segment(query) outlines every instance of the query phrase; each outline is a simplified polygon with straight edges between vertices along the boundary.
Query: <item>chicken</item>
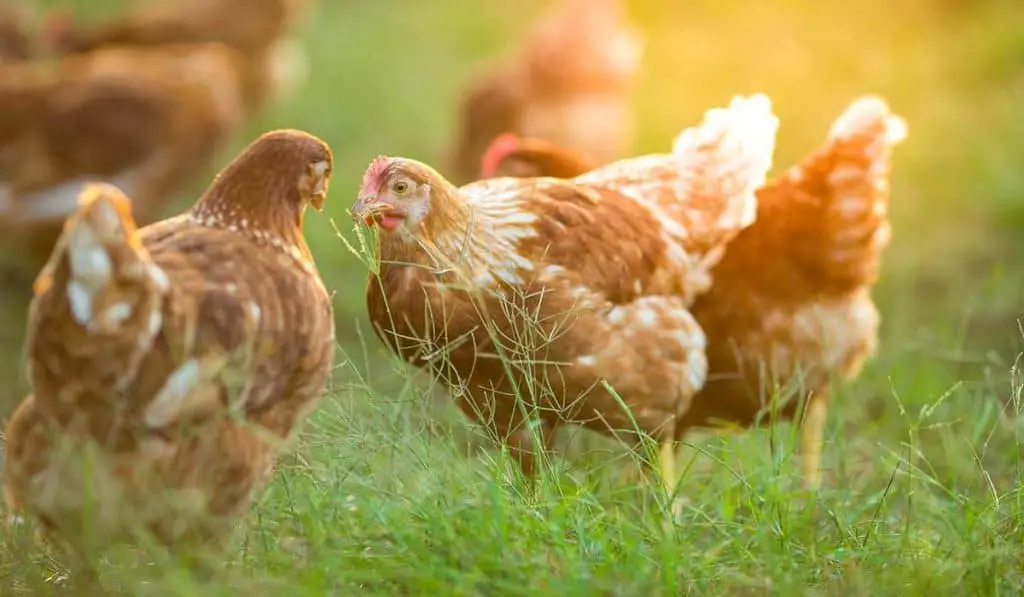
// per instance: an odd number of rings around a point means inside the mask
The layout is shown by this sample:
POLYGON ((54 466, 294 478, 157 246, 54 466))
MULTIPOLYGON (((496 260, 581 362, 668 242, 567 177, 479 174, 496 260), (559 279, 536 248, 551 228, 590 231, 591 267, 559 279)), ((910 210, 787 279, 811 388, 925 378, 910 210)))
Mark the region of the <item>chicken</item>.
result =
POLYGON ((712 271, 714 285, 693 305, 693 313, 711 340, 707 349, 710 371, 721 373, 708 382, 675 429, 679 438, 690 428, 714 425, 717 419, 749 425, 761 414, 773 414, 768 405, 775 386, 801 394, 774 414, 791 419, 805 401, 803 417, 804 480, 811 489, 821 485, 820 460, 830 378, 853 379, 876 349, 880 316, 869 293, 878 278, 881 256, 891 237, 888 219, 889 183, 893 147, 906 137, 906 123, 878 96, 867 96, 854 101, 835 122, 823 147, 759 191, 757 222, 732 240, 721 262, 712 271))
POLYGON ((258 111, 268 102, 297 85, 305 76, 305 58, 299 45, 287 35, 310 0, 188 0, 182 1, 160 0, 139 3, 132 11, 120 18, 91 28, 75 26, 70 15, 60 11, 51 14, 48 20, 48 45, 58 53, 82 53, 110 47, 157 47, 176 44, 216 42, 225 44, 239 52, 245 59, 244 77, 246 104, 250 111, 258 111))
MULTIPOLYGON (((506 444, 528 478, 536 472, 531 434, 524 421, 535 407, 541 444, 547 448, 557 426, 573 422, 635 443, 634 426, 670 446, 676 422, 706 380, 705 336, 688 310, 695 297, 708 288, 708 273, 727 241, 753 220, 754 189, 762 184, 772 158, 777 123, 767 97, 736 98, 729 108, 710 110, 700 126, 684 131, 675 141, 673 152, 616 162, 572 180, 499 178, 456 187, 427 165, 407 158, 377 157, 367 169, 352 216, 380 228, 377 256, 379 271, 371 273, 367 289, 368 313, 380 339, 403 360, 430 370, 450 387, 464 413, 489 427, 506 444)), ((662 478, 672 478, 673 456, 669 451, 660 460, 662 478)))
POLYGON ((231 162, 187 213, 136 230, 127 197, 103 182, 88 186, 37 282, 30 312, 26 347, 32 391, 6 426, 5 496, 10 508, 35 514, 47 528, 71 540, 87 533, 112 542, 141 527, 167 543, 222 537, 232 519, 245 513, 256 493, 271 477, 277 453, 318 402, 328 380, 334 353, 333 309, 301 230, 306 205, 322 210, 333 165, 329 146, 307 133, 285 130, 264 134, 231 162))
POLYGON ((110 49, 62 58, 52 68, 30 63, 0 64, 0 229, 12 241, 29 248, 28 267, 36 271, 47 258, 66 218, 76 210, 77 197, 84 183, 100 180, 113 184, 133 198, 134 217, 144 224, 161 217, 165 205, 206 170, 243 118, 240 82, 241 56, 221 44, 196 44, 147 49, 110 49))
MULTIPOLYGON (((835 123, 823 148, 759 189, 756 221, 730 242, 723 258, 712 270, 712 290, 698 297, 691 311, 708 338, 709 378, 675 428, 680 439, 687 430, 723 422, 751 426, 760 415, 773 414, 785 419, 794 417, 802 400, 791 401, 772 412, 767 405, 778 387, 783 393, 797 391, 808 398, 802 435, 803 473, 807 485, 813 489, 821 484, 820 459, 830 377, 853 379, 876 348, 880 318, 869 293, 878 276, 881 254, 889 242, 890 226, 886 219, 892 150, 906 135, 906 123, 879 97, 867 96, 854 101, 835 123)), ((503 136, 495 139, 482 172, 484 176, 511 171, 537 176, 573 177, 596 167, 569 150, 552 144, 503 136)))
POLYGON ((459 108, 458 125, 449 161, 453 181, 460 184, 476 179, 481 157, 492 138, 503 131, 550 140, 575 149, 602 163, 628 155, 634 132, 628 94, 637 73, 643 52, 643 42, 637 31, 625 23, 623 0, 562 0, 561 4, 539 22, 516 51, 499 62, 488 66, 487 71, 466 88, 459 108))

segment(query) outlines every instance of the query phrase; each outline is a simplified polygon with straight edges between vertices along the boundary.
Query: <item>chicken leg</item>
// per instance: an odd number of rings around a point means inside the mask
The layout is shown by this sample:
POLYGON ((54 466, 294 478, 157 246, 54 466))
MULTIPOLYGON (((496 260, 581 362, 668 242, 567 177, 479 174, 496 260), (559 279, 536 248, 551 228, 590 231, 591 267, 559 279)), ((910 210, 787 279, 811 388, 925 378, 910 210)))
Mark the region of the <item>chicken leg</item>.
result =
MULTIPOLYGON (((677 452, 677 442, 672 438, 659 442, 659 449, 657 455, 657 471, 666 495, 666 499, 670 500, 673 519, 677 518, 681 511, 682 502, 675 497, 676 488, 679 481, 676 468, 677 452)), ((624 483, 631 484, 639 483, 644 476, 647 463, 639 463, 626 469, 621 478, 624 483)), ((647 470, 648 475, 653 471, 647 470)), ((656 468, 651 465, 651 469, 656 468)))
POLYGON ((801 439, 802 469, 805 487, 811 491, 815 491, 821 486, 821 456, 823 444, 824 427, 827 417, 828 396, 822 393, 813 393, 808 397, 801 427, 801 439))
POLYGON ((659 463, 659 470, 666 494, 666 499, 670 500, 672 519, 673 523, 681 515, 682 503, 675 495, 678 482, 676 467, 676 444, 674 438, 670 437, 663 441, 660 445, 658 457, 659 463))
POLYGON ((552 449, 554 441, 555 429, 545 421, 541 421, 539 425, 532 431, 524 426, 514 431, 506 432, 504 442, 514 460, 518 463, 530 496, 536 501, 541 497, 538 463, 536 459, 546 457, 546 453, 552 449), (539 446, 535 445, 533 433, 538 434, 537 438, 539 446), (537 453, 537 446, 541 449, 541 453, 537 453))

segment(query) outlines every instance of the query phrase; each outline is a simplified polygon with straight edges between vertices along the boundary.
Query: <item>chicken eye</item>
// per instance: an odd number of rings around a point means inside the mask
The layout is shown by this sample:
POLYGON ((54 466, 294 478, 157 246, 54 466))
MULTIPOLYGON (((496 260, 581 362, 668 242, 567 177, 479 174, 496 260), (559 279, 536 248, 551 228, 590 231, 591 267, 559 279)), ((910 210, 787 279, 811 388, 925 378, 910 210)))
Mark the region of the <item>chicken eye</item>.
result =
POLYGON ((409 189, 409 182, 402 180, 395 182, 392 186, 392 190, 397 194, 402 194, 406 193, 409 189))

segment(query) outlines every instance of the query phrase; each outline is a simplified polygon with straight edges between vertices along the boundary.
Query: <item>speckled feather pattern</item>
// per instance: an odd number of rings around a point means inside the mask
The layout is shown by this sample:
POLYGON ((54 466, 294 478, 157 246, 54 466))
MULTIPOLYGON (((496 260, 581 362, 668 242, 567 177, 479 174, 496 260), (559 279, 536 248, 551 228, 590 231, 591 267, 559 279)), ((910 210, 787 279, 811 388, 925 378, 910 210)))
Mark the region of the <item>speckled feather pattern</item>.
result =
POLYGON ((465 412, 495 429, 515 450, 523 449, 514 395, 540 407, 545 425, 553 428, 567 421, 608 433, 628 436, 632 420, 602 384, 606 381, 621 396, 641 429, 659 436, 669 435, 706 378, 705 336, 687 308, 704 288, 713 255, 750 220, 722 215, 749 213, 755 187, 763 180, 774 150, 775 118, 765 97, 730 105, 734 127, 717 117, 706 119, 694 134, 708 142, 677 146, 678 153, 634 159, 604 167, 574 180, 496 178, 454 188, 425 164, 394 158, 393 169, 432 188, 429 211, 416 232, 384 235, 380 248, 381 272, 369 280, 368 303, 371 318, 386 344, 416 365, 427 366, 449 384, 465 412), (700 231, 702 243, 692 243, 687 226, 699 220, 718 227, 700 231), (669 205, 679 215, 702 209, 712 211, 701 218, 673 219, 665 214, 669 205), (715 187, 733 195, 711 196, 715 187))
POLYGON ((329 177, 331 158, 327 145, 304 133, 287 131, 264 134, 227 167, 190 212, 135 231, 126 198, 111 186, 93 186, 76 216, 68 223, 49 264, 40 275, 31 309, 27 347, 33 393, 18 409, 7 430, 6 485, 10 504, 31 511, 61 531, 76 532, 84 522, 80 517, 86 481, 96 486, 101 532, 115 533, 126 525, 144 523, 168 543, 190 533, 219 536, 231 518, 245 512, 258 489, 269 480, 278 451, 320 399, 327 382, 334 354, 333 310, 301 233, 303 198, 325 180, 310 179, 310 173, 329 177), (68 443, 77 455, 93 449, 103 458, 92 481, 72 472, 82 464, 60 451, 68 443))
POLYGON ((831 379, 852 379, 877 348, 880 317, 869 292, 878 277, 881 258, 891 236, 888 219, 889 181, 893 148, 906 137, 906 125, 879 96, 867 96, 854 101, 836 121, 823 147, 758 190, 757 220, 734 239, 712 273, 714 283, 710 291, 697 299, 692 311, 708 336, 709 380, 676 430, 680 436, 689 428, 725 421, 746 425, 767 409, 778 387, 780 398, 789 400, 779 412, 783 418, 792 416, 803 394, 827 395, 831 379))

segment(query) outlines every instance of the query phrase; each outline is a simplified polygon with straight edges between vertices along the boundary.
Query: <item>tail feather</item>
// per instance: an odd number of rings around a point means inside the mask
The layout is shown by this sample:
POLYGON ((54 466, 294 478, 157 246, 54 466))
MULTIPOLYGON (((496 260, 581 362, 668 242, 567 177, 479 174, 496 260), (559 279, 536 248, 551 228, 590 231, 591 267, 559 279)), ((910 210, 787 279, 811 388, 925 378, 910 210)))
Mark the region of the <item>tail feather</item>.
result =
POLYGON ((831 200, 827 228, 834 231, 829 252, 837 265, 870 260, 888 245, 892 233, 888 219, 889 186, 893 148, 907 138, 908 128, 904 119, 892 113, 887 103, 881 97, 870 95, 855 100, 832 126, 824 151, 832 165, 827 177, 831 200))
POLYGON ((839 118, 832 125, 828 137, 831 142, 849 141, 868 132, 879 132, 871 137, 876 141, 872 151, 868 152, 870 156, 875 157, 887 147, 893 146, 906 139, 908 132, 907 124, 903 118, 892 113, 890 108, 883 98, 875 95, 868 95, 855 100, 839 118))
POLYGON ((823 148, 800 164, 792 168, 772 186, 791 185, 804 191, 803 195, 817 198, 821 216, 807 224, 816 228, 812 235, 820 239, 816 260, 822 261, 817 267, 841 288, 853 287, 872 282, 876 276, 881 253, 890 242, 891 230, 888 218, 889 182, 893 149, 908 136, 908 128, 904 119, 894 113, 883 99, 873 94, 856 99, 833 124, 823 148))
MULTIPOLYGON (((162 324, 161 302, 169 286, 167 277, 153 262, 139 241, 129 199, 114 186, 98 183, 87 186, 81 195, 78 211, 69 218, 48 262, 37 278, 30 316, 27 346, 33 385, 45 388, 61 387, 67 374, 77 375, 74 380, 92 396, 122 388, 133 378, 162 324)), ((54 396, 54 392, 42 391, 39 396, 54 396)))
POLYGON ((124 245, 130 233, 135 231, 128 199, 113 187, 90 185, 85 188, 81 196, 79 212, 74 222, 67 228, 65 249, 67 254, 68 270, 67 292, 72 315, 82 325, 90 325, 96 315, 94 307, 95 299, 112 283, 114 274, 113 251, 124 245))
POLYGON ((697 213, 714 214, 716 220, 697 225, 687 225, 690 230, 705 230, 719 238, 724 233, 737 232, 754 222, 757 209, 756 190, 764 184, 772 164, 779 121, 773 112, 771 100, 765 95, 760 93, 747 97, 735 97, 728 107, 708 110, 700 126, 685 129, 673 142, 673 151, 680 174, 678 195, 684 198, 689 212, 696 208, 697 213))

